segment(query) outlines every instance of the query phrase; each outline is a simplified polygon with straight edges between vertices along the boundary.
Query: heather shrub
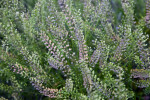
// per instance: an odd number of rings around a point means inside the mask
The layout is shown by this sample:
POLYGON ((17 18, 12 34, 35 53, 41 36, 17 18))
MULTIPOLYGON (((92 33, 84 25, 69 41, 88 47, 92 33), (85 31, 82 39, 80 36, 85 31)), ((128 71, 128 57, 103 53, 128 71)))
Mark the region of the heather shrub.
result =
POLYGON ((0 75, 1 78, 0 83, 0 90, 13 96, 17 93, 15 97, 22 98, 23 100, 24 91, 32 91, 33 93, 46 96, 50 98, 61 99, 70 99, 77 100, 75 99, 88 100, 107 100, 111 99, 116 100, 126 100, 135 96, 131 85, 132 81, 130 72, 133 66, 146 69, 149 65, 149 51, 146 43, 148 36, 143 32, 143 28, 145 25, 145 19, 142 17, 138 24, 135 23, 134 14, 134 0, 121 0, 121 6, 123 10, 123 14, 120 23, 116 24, 115 13, 112 8, 109 0, 79 0, 75 2, 72 0, 64 0, 63 4, 60 0, 38 0, 34 8, 31 13, 25 11, 22 4, 17 0, 11 0, 16 3, 12 3, 8 0, 1 9, 0 33, 3 37, 2 44, 0 48, 0 68, 1 66, 0 75))

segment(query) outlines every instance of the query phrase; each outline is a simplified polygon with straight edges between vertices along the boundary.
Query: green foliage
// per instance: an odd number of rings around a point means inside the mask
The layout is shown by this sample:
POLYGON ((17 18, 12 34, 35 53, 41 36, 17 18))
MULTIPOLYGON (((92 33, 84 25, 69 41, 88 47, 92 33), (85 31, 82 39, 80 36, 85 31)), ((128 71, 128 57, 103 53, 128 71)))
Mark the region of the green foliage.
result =
MULTIPOLYGON (((61 7, 60 0, 38 0, 33 8, 28 13, 24 8, 23 2, 16 0, 3 1, 3 5, 1 7, 0 32, 3 38, 1 47, 0 48, 1 53, 0 54, 0 90, 7 93, 11 96, 15 93, 17 93, 18 97, 25 96, 25 91, 31 91, 36 94, 44 95, 50 98, 63 99, 71 99, 76 100, 80 99, 89 100, 107 100, 111 99, 120 100, 126 100, 135 96, 130 85, 130 71, 132 68, 133 62, 136 66, 140 66, 146 69, 149 65, 149 51, 146 44, 148 37, 143 31, 145 23, 142 17, 138 24, 135 24, 134 19, 134 0, 121 0, 120 4, 121 4, 123 15, 117 23, 115 13, 119 13, 113 11, 110 0, 79 0, 75 1, 71 0, 65 0, 63 6, 61 7)), ((24 1, 25 3, 29 1, 24 1)))
POLYGON ((150 86, 146 88, 145 87, 144 94, 149 95, 150 93, 150 86))

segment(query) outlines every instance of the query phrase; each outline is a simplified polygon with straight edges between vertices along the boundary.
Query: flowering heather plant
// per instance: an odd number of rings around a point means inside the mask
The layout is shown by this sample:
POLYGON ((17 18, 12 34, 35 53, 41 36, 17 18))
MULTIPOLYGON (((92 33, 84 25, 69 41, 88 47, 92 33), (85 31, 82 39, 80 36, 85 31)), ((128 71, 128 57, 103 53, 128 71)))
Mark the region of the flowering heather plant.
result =
MULTIPOLYGON (((10 80, 9 87, 12 94, 17 91, 17 93, 21 95, 26 89, 35 93, 39 93, 50 98, 61 99, 70 99, 77 100, 75 99, 88 100, 126 100, 133 97, 134 93, 129 85, 129 80, 131 75, 130 71, 133 63, 137 66, 141 66, 146 69, 149 65, 149 51, 146 46, 146 43, 148 36, 144 34, 142 29, 146 23, 143 17, 137 25, 134 20, 134 0, 121 0, 122 8, 124 11, 124 15, 119 25, 115 25, 114 12, 111 7, 110 0, 80 0, 80 6, 74 0, 65 0, 62 6, 57 6, 62 4, 60 0, 43 0, 38 0, 31 14, 27 13, 20 9, 21 5, 18 0, 11 0, 17 3, 12 3, 8 0, 3 8, 2 15, 2 20, 0 23, 0 32, 4 38, 2 42, 0 58, 0 77, 5 76, 6 80, 10 80), (16 23, 20 23, 18 27, 16 23)), ((0 80, 0 85, 4 84, 4 87, 9 86, 0 80)), ((5 88, 0 88, 1 90, 5 91, 5 88)))

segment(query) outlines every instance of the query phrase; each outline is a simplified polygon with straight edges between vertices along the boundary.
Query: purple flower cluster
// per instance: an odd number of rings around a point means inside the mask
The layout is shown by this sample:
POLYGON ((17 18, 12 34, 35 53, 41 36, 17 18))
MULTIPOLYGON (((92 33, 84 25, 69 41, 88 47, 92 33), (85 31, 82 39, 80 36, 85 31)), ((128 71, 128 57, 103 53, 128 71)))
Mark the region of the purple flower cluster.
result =
POLYGON ((122 55, 125 50, 126 52, 126 48, 128 45, 128 41, 130 41, 126 39, 126 37, 123 38, 125 39, 121 39, 121 40, 115 51, 114 55, 113 59, 114 57, 114 60, 119 61, 122 59, 122 55))
POLYGON ((132 72, 131 77, 136 78, 145 79, 150 78, 149 74, 149 70, 146 70, 139 69, 135 70, 132 70, 132 72))
POLYGON ((150 27, 150 1, 148 0, 147 0, 146 5, 146 18, 145 16, 146 25, 149 29, 150 27))
POLYGON ((19 64, 15 64, 15 67, 14 64, 11 68, 13 71, 14 72, 18 74, 23 74, 23 72, 27 72, 30 71, 26 68, 22 68, 24 67, 17 65, 19 64))
MULTIPOLYGON (((41 34, 42 41, 43 41, 49 51, 52 55, 52 57, 48 58, 48 63, 49 61, 50 66, 56 69, 60 69, 65 75, 66 76, 65 72, 66 73, 69 73, 71 70, 69 66, 70 65, 66 65, 67 63, 67 61, 65 61, 66 59, 63 54, 60 54, 61 51, 58 49, 57 48, 51 40, 50 41, 48 36, 45 35, 47 34, 41 34)), ((69 45, 64 46, 66 47, 61 46, 60 48, 64 50, 63 52, 67 54, 66 55, 70 53, 68 52, 67 52, 63 49, 66 49, 69 45)), ((69 48, 69 52, 71 49, 72 48, 69 48)), ((64 45, 65 43, 67 41, 64 41, 64 45)))
MULTIPOLYGON (((92 88, 92 80, 90 71, 88 67, 88 52, 86 42, 84 39, 84 36, 82 30, 81 30, 83 26, 82 25, 83 23, 81 19, 79 19, 77 23, 76 19, 75 22, 76 20, 75 25, 76 23, 75 28, 75 32, 76 38, 78 41, 79 56, 79 64, 81 72, 82 72, 83 78, 84 83, 83 84, 86 89, 87 93, 90 93, 92 88), (79 27, 80 25, 82 27, 79 27), (79 26, 78 25, 79 23, 79 26)), ((76 16, 76 18, 77 20, 79 16, 76 16)))
POLYGON ((66 21, 70 32, 72 34, 68 36, 70 37, 68 38, 72 38, 70 39, 75 40, 74 34, 75 30, 74 25, 75 27, 75 20, 73 16, 74 15, 71 15, 70 9, 72 9, 68 7, 70 6, 66 5, 64 10, 63 11, 65 18, 66 21))
POLYGON ((51 98, 56 98, 58 96, 58 92, 59 90, 58 89, 54 89, 48 88, 42 85, 42 84, 41 80, 40 83, 36 80, 39 80, 35 77, 34 76, 34 81, 31 77, 30 80, 30 84, 31 82, 32 86, 34 86, 34 88, 40 92, 42 94, 51 98))
POLYGON ((30 73, 28 69, 26 68, 22 68, 24 67, 17 65, 19 64, 15 64, 15 66, 12 66, 12 68, 13 72, 17 72, 15 73, 20 74, 25 77, 29 78, 29 79, 31 83, 34 87, 34 88, 44 95, 49 97, 52 98, 56 98, 58 94, 57 91, 58 93, 58 89, 51 89, 43 86, 42 83, 45 81, 40 79, 36 76, 37 77, 30 77, 27 75, 26 74, 29 73, 30 73), (23 73, 27 73, 25 74, 23 73))
POLYGON ((90 61, 90 65, 93 67, 95 67, 95 65, 96 65, 99 60, 99 63, 100 61, 99 66, 102 66, 103 65, 105 61, 104 61, 106 56, 107 48, 107 47, 104 42, 100 41, 102 42, 99 42, 99 43, 96 50, 95 49, 91 57, 90 61))
POLYGON ((145 42, 144 44, 140 37, 137 37, 140 39, 137 41, 138 51, 140 55, 141 56, 139 56, 142 63, 141 66, 146 68, 150 66, 150 53, 149 49, 146 49, 145 46, 145 42))
POLYGON ((87 93, 90 93, 93 87, 93 83, 91 75, 91 73, 89 73, 89 70, 88 72, 86 68, 81 68, 82 73, 83 77, 83 79, 84 83, 83 83, 85 90, 86 88, 87 93))

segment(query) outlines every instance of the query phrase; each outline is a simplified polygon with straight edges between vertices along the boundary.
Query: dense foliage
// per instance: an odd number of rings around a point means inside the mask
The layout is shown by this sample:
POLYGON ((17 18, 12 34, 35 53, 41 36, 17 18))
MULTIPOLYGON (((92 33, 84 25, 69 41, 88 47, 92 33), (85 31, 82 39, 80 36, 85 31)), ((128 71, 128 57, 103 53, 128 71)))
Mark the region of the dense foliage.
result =
MULTIPOLYGON (((61 0, 37 0, 36 5, 28 11, 24 4, 25 3, 18 0, 2 0, 0 8, 0 35, 1 39, 0 56, 0 94, 7 98, 19 100, 30 99, 36 99, 43 96, 50 98, 60 99, 85 100, 126 100, 130 98, 133 98, 137 95, 133 92, 131 75, 136 76, 130 73, 133 67, 146 69, 150 66, 149 57, 150 52, 146 43, 149 37, 142 31, 145 26, 145 18, 143 17, 136 23, 134 15, 134 8, 135 4, 134 0, 120 0, 121 8, 123 13, 119 19, 121 21, 117 21, 115 9, 112 9, 112 2, 109 0, 64 0, 64 2, 61 0)), ((148 87, 146 92, 147 94, 149 90, 148 87)))

